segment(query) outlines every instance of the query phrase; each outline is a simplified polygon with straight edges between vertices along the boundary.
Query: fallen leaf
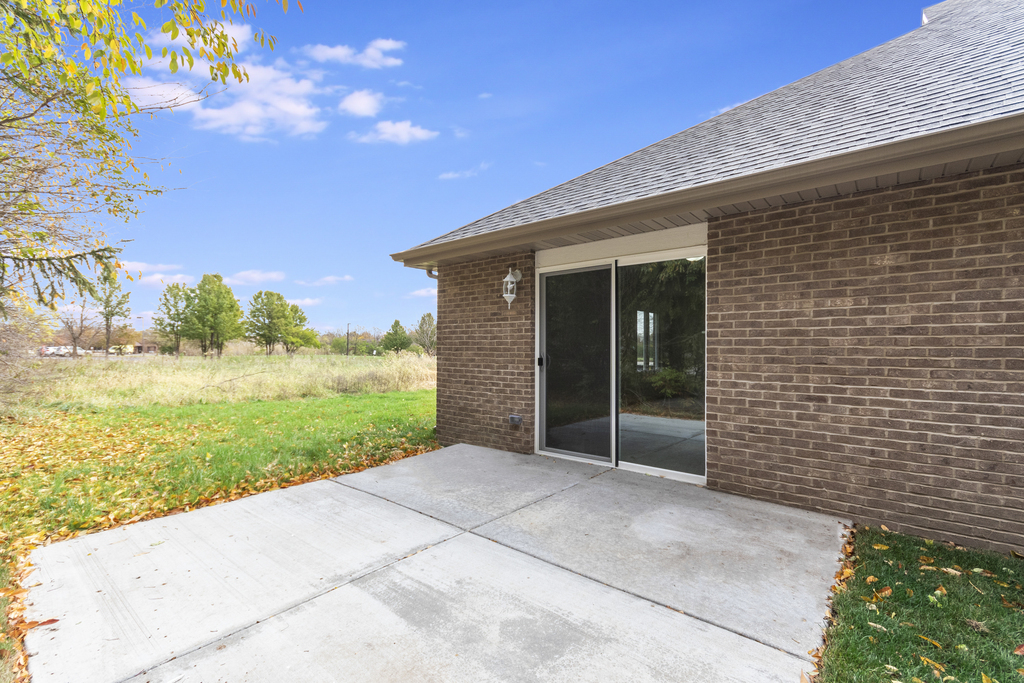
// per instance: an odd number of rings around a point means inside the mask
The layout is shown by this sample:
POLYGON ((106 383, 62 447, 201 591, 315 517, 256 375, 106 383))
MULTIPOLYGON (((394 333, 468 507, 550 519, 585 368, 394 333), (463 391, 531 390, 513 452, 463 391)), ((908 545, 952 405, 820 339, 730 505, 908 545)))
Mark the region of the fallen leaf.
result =
POLYGON ((923 564, 930 564, 934 563, 934 558, 923 555, 919 557, 919 561, 923 564))
POLYGON ((963 573, 961 572, 951 568, 941 568, 940 571, 955 576, 959 576, 963 573))
POLYGON ((924 663, 929 666, 933 667, 941 672, 945 672, 945 666, 926 657, 918 655, 919 659, 924 663))
POLYGON ((908 597, 912 597, 914 594, 914 593, 913 589, 908 588, 906 591, 908 597))
POLYGON ((868 625, 879 630, 884 632, 888 632, 888 629, 883 626, 876 624, 872 622, 868 622, 868 625))
POLYGON ((919 567, 920 570, 937 571, 938 571, 938 568, 931 566, 923 565, 919 567))
POLYGON ((874 543, 873 548, 877 550, 885 550, 889 549, 889 545, 879 544, 875 544, 874 543))
POLYGON ((937 593, 941 593, 943 596, 948 595, 947 590, 940 584, 936 590, 935 592, 937 593))
POLYGON ((942 649, 941 644, 930 638, 926 637, 922 635, 916 636, 928 642, 937 648, 942 649))
POLYGON ((1015 557, 1019 559, 1024 559, 1024 554, 1022 554, 1016 551, 1012 550, 1010 552, 1011 556, 1015 557))
POLYGON ((993 683, 991 678, 987 675, 984 673, 982 673, 982 683, 993 683))
POLYGON ((865 582, 869 584, 877 582, 879 579, 873 575, 866 578, 865 582))
POLYGON ((881 524, 881 529, 884 531, 890 531, 888 527, 887 526, 883 524, 882 526, 881 524))
POLYGON ((967 619, 966 622, 969 627, 973 630, 979 633, 988 633, 989 630, 984 622, 974 621, 976 620, 967 619))
POLYGON ((1024 644, 1022 644, 1015 648, 1013 652, 1015 655, 1024 656, 1024 644))

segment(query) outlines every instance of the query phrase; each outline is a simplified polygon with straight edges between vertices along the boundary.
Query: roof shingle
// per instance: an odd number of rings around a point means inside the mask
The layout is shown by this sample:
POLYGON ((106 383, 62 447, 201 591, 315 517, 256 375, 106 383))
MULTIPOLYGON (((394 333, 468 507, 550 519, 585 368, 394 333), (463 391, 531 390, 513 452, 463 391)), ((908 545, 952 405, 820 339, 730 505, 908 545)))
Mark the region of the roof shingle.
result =
POLYGON ((1024 4, 1017 0, 949 0, 924 11, 928 22, 912 32, 737 107, 622 158, 425 243, 419 248, 667 193, 1024 112, 1024 4))

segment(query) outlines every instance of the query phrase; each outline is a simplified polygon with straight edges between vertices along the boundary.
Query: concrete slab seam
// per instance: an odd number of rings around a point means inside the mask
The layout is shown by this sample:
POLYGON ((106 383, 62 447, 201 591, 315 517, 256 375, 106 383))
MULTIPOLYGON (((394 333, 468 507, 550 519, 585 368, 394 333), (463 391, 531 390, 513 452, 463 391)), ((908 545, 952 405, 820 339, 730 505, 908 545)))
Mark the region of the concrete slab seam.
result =
POLYGON ((369 495, 389 503, 426 517, 444 524, 458 529, 464 532, 469 530, 453 522, 445 520, 391 499, 376 493, 357 488, 336 480, 333 478, 324 480, 344 487, 350 490, 357 491, 364 494, 369 495))
POLYGON ((813 662, 809 656, 770 644, 712 620, 688 613, 646 596, 602 582, 595 578, 579 572, 556 562, 542 558, 497 540, 488 537, 471 530, 467 532, 478 537, 498 544, 517 552, 568 572, 586 580, 639 599, 649 603, 663 607, 688 618, 694 619, 714 627, 734 634, 774 650, 779 651, 805 662, 813 662))
POLYGON ((464 529, 459 532, 436 543, 423 546, 408 554, 378 567, 373 568, 353 576, 338 584, 321 590, 288 604, 272 613, 264 615, 247 624, 208 640, 173 656, 163 659, 124 678, 120 679, 114 683, 126 683, 139 676, 153 671, 175 660, 189 655, 238 634, 248 630, 261 623, 278 617, 321 597, 361 579, 393 566, 429 549, 447 542, 468 533, 464 529))
MULTIPOLYGON (((580 481, 571 484, 559 490, 532 501, 506 513, 468 529, 466 531, 472 532, 476 529, 502 519, 534 505, 538 504, 552 497, 565 492, 584 482, 580 481)), ((585 481, 591 480, 611 470, 611 468, 599 472, 587 478, 585 481)))

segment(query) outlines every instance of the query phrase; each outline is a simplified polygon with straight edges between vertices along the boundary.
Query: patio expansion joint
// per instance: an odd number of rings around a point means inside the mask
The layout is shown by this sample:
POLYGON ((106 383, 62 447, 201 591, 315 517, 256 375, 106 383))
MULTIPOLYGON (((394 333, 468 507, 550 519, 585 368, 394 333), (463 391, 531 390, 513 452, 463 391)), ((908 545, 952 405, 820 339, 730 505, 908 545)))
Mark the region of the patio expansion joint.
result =
POLYGON ((379 566, 373 567, 356 574, 341 582, 308 595, 279 608, 229 632, 214 637, 181 652, 165 658, 124 678, 119 679, 116 683, 125 683, 137 677, 153 671, 179 658, 184 657, 251 629, 257 625, 285 614, 330 593, 354 582, 400 563, 424 551, 464 535, 468 531, 460 529, 454 525, 447 524, 458 532, 437 542, 416 549, 408 554, 379 566))
MULTIPOLYGON (((803 661, 812 661, 808 655, 776 646, 714 621, 679 609, 637 593, 604 583, 595 578, 489 537, 476 533, 476 529, 509 516, 562 493, 605 474, 619 470, 610 467, 602 469, 594 474, 535 500, 529 502, 511 511, 469 528, 464 528, 374 493, 355 488, 334 479, 327 480, 340 485, 372 495, 380 499, 460 529, 465 533, 490 541, 514 551, 577 576, 589 582, 596 583, 611 589, 668 609, 681 615, 737 635, 745 639, 784 653, 803 661)), ((458 534, 435 545, 439 545, 462 535, 458 534)))
POLYGON ((690 618, 736 635, 753 642, 796 658, 802 661, 813 661, 809 656, 780 647, 755 638, 748 634, 717 622, 682 610, 644 595, 606 583, 571 568, 525 551, 516 547, 477 533, 470 529, 467 533, 492 542, 547 564, 568 572, 587 581, 598 584, 649 603, 671 610, 686 618, 690 618))

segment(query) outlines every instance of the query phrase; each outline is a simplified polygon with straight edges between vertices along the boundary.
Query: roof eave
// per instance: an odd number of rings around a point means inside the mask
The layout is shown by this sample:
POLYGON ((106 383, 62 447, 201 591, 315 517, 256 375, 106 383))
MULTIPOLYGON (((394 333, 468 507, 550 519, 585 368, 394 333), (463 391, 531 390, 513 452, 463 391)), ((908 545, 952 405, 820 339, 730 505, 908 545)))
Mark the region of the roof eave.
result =
POLYGON ((994 154, 1013 149, 1024 149, 1024 114, 1016 114, 822 158, 685 189, 530 223, 436 244, 419 247, 390 255, 408 267, 429 268, 441 262, 462 259, 504 248, 510 248, 574 233, 585 227, 589 230, 676 213, 695 211, 883 175, 994 154))

